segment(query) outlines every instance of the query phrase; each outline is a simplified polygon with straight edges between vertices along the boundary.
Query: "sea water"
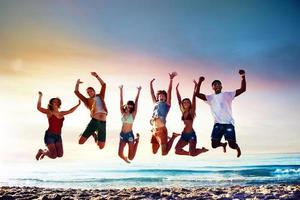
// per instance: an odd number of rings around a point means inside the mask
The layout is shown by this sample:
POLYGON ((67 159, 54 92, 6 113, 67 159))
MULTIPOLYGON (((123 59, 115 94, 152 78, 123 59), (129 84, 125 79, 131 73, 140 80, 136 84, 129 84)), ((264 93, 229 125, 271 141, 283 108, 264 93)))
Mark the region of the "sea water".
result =
POLYGON ((259 154, 255 155, 242 155, 243 159, 234 158, 230 159, 220 158, 213 160, 192 161, 183 163, 169 163, 159 164, 139 163, 125 164, 120 167, 120 164, 106 164, 103 162, 90 161, 92 162, 82 162, 70 161, 66 162, 46 161, 40 161, 21 163, 7 163, 1 165, 0 182, 0 186, 33 186, 59 188, 73 188, 96 189, 142 187, 196 187, 219 186, 248 185, 277 184, 300 184, 300 154, 259 154))

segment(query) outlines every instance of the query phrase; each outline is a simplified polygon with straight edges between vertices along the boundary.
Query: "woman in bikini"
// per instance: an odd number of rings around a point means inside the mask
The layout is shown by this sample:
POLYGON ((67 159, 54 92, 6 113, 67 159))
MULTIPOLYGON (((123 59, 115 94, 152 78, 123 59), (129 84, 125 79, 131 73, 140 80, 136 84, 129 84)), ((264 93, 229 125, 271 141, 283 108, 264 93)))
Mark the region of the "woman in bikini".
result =
POLYGON ((45 155, 46 156, 52 159, 63 156, 63 148, 61 135, 61 131, 63 124, 65 114, 66 115, 71 113, 75 111, 78 106, 80 105, 80 100, 79 103, 68 111, 59 111, 60 106, 62 101, 58 98, 54 98, 50 99, 47 109, 42 107, 41 106, 42 96, 42 92, 39 92, 39 96, 37 106, 38 111, 39 111, 47 115, 48 120, 49 124, 49 128, 45 131, 44 141, 48 149, 43 150, 39 149, 36 155, 36 159, 38 160, 43 159, 45 155))
POLYGON ((175 148, 175 153, 179 155, 197 156, 201 153, 206 152, 209 150, 203 147, 201 149, 197 148, 196 149, 197 139, 196 134, 193 128, 193 121, 195 117, 196 105, 196 96, 195 94, 197 86, 197 82, 195 80, 194 82, 195 85, 193 93, 192 101, 188 98, 181 99, 181 95, 180 95, 178 87, 179 87, 179 82, 176 87, 176 92, 179 106, 182 113, 182 117, 181 118, 184 123, 184 128, 181 135, 180 139, 176 145, 175 148), (189 144, 189 151, 184 150, 183 148, 189 144))
POLYGON ((135 157, 139 141, 139 135, 138 132, 135 140, 134 136, 133 131, 132 132, 133 123, 137 113, 138 105, 138 101, 140 93, 141 87, 137 87, 138 90, 137 95, 135 99, 135 102, 131 101, 128 101, 124 106, 123 101, 123 85, 122 85, 118 88, 120 88, 120 109, 122 116, 121 121, 122 119, 122 129, 120 134, 120 138, 118 154, 120 158, 122 158, 125 162, 130 163, 130 159, 131 161, 135 157), (127 143, 128 145, 128 156, 124 156, 123 150, 127 143))
POLYGON ((168 93, 167 92, 163 90, 159 90, 155 96, 153 87, 153 83, 155 79, 152 79, 150 83, 150 90, 154 107, 152 118, 150 122, 151 122, 152 128, 152 139, 151 137, 152 148, 153 154, 156 154, 160 146, 161 148, 161 152, 163 156, 168 154, 176 137, 180 135, 176 133, 173 133, 171 138, 168 138, 168 131, 166 127, 166 118, 168 113, 171 106, 171 95, 173 79, 177 74, 176 72, 171 72, 173 73, 169 73, 170 80, 169 84, 168 93))

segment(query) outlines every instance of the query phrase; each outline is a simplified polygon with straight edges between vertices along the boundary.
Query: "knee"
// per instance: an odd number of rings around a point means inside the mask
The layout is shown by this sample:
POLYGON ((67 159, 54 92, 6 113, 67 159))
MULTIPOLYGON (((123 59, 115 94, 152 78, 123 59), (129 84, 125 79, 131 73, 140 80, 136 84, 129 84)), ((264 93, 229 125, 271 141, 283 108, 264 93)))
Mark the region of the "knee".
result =
POLYGON ((134 156, 132 155, 128 155, 128 159, 131 160, 133 160, 134 156))
POLYGON ((99 142, 98 145, 99 149, 103 149, 105 147, 105 143, 103 142, 99 142))
POLYGON ((84 144, 85 141, 80 139, 78 142, 78 144, 84 144))
POLYGON ((59 153, 58 152, 57 157, 63 157, 63 152, 59 153))
POLYGON ((56 153, 51 152, 49 156, 51 159, 56 159, 58 157, 56 153))
POLYGON ((180 148, 176 146, 175 149, 175 154, 179 154, 182 149, 183 148, 180 148))
POLYGON ((168 154, 167 148, 166 145, 162 145, 162 155, 164 156, 168 154))

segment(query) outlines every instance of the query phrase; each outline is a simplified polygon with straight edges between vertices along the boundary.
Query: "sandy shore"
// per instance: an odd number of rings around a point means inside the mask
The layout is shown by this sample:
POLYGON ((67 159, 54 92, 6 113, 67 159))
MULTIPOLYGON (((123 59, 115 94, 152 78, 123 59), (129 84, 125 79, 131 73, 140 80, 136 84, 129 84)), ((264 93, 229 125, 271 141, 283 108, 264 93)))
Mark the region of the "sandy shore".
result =
POLYGON ((262 185, 260 186, 247 186, 217 187, 209 187, 191 188, 187 189, 183 188, 141 188, 119 189, 93 189, 89 190, 81 189, 58 189, 50 188, 28 187, 10 187, 4 186, 0 187, 0 199, 10 200, 11 199, 39 199, 43 200, 76 199, 218 199, 222 200, 237 199, 300 199, 300 185, 262 185))

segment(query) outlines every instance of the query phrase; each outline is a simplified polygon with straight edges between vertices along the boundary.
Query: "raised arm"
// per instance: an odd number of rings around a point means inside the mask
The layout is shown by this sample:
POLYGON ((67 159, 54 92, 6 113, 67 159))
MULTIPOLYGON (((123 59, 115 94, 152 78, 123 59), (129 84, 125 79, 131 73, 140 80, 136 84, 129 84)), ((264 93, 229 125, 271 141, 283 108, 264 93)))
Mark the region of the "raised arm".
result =
POLYGON ((154 92, 153 85, 153 81, 154 83, 155 79, 152 79, 150 82, 150 91, 153 103, 156 103, 156 98, 154 92))
POLYGON ((205 101, 207 101, 205 94, 200 93, 200 88, 202 83, 205 79, 205 78, 201 76, 200 78, 199 76, 199 80, 197 86, 195 94, 196 93, 195 95, 199 98, 205 101))
POLYGON ((37 110, 45 114, 49 114, 49 110, 41 107, 42 95, 43 95, 42 92, 38 91, 40 92, 38 92, 39 96, 37 104, 37 110))
POLYGON ((82 95, 79 91, 79 85, 83 83, 84 82, 79 81, 81 80, 79 78, 76 83, 75 90, 74 92, 77 97, 87 105, 87 100, 88 102, 87 98, 82 95))
POLYGON ((235 96, 237 96, 241 94, 246 91, 246 84, 245 71, 243 70, 239 70, 239 74, 240 74, 242 80, 241 81, 241 88, 236 90, 236 92, 235 96))
POLYGON ((138 102, 141 89, 141 86, 137 87, 138 91, 135 99, 135 109, 133 113, 132 112, 133 116, 134 117, 135 117, 138 109, 138 102))
POLYGON ((97 79, 100 83, 101 85, 100 96, 104 99, 105 98, 106 84, 98 75, 96 72, 91 72, 91 75, 97 78, 97 79))
POLYGON ((196 93, 198 84, 195 79, 194 81, 193 79, 194 85, 194 87, 192 99, 192 106, 191 104, 193 113, 194 115, 196 111, 196 93))
POLYGON ((80 99, 78 103, 78 104, 73 107, 70 109, 66 111, 63 111, 59 112, 63 115, 66 115, 71 113, 75 111, 79 106, 81 103, 80 99))
POLYGON ((176 72, 171 72, 173 73, 169 73, 170 80, 169 85, 168 91, 167 94, 167 102, 170 106, 171 104, 171 100, 172 86, 174 77, 178 75, 177 74, 176 72))
POLYGON ((179 106, 181 109, 181 96, 178 88, 179 86, 179 82, 176 87, 176 93, 179 106))
POLYGON ((122 115, 123 113, 123 105, 124 107, 123 98, 123 85, 121 85, 119 86, 120 92, 120 109, 122 115))

